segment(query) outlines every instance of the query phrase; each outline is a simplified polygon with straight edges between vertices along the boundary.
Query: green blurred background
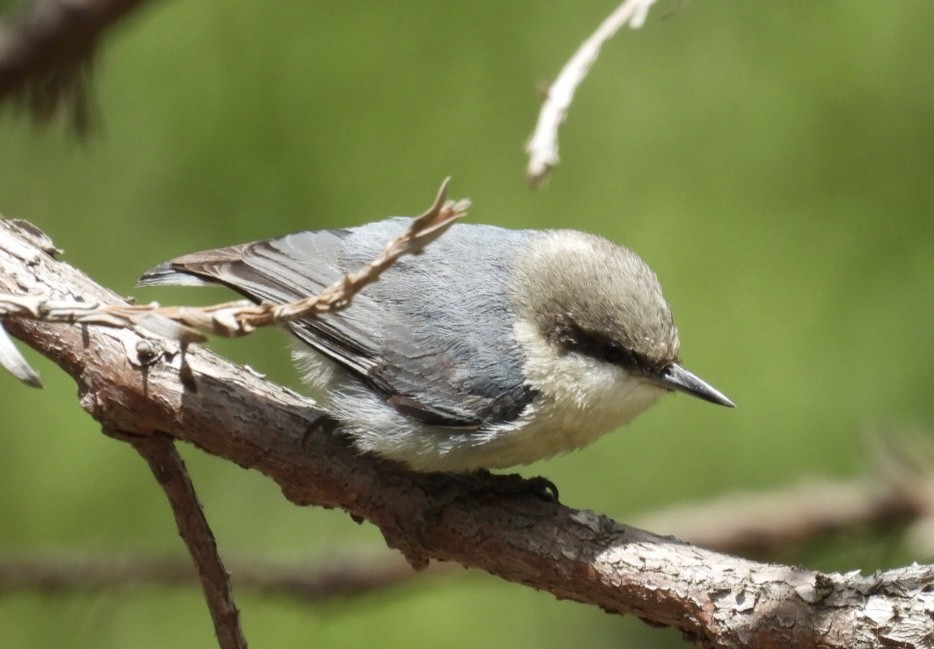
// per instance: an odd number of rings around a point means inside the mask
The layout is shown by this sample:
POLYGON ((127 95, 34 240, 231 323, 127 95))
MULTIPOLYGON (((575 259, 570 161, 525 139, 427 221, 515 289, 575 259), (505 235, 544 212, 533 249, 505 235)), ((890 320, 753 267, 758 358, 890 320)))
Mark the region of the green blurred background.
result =
MULTIPOLYGON (((871 471, 866 431, 929 426, 934 418, 934 224, 934 4, 930 0, 876 1, 694 2, 663 20, 670 3, 661 3, 640 32, 623 31, 610 44, 582 87, 561 134, 561 162, 545 191, 533 192, 523 183, 524 145, 538 114, 537 84, 553 78, 578 45, 614 7, 614 2, 260 3, 238 0, 155 2, 114 32, 99 58, 94 81, 100 133, 80 144, 59 125, 41 133, 8 109, 0 115, 0 213, 36 222, 66 251, 64 258, 116 291, 166 303, 206 303, 224 293, 134 289, 134 278, 157 262, 184 252, 306 229, 349 225, 424 209, 444 175, 453 175, 451 196, 473 198, 472 220, 514 227, 572 227, 594 231, 636 249, 657 271, 681 329, 684 363, 737 401, 735 412, 671 396, 628 428, 578 453, 526 468, 555 480, 567 505, 597 509, 624 521, 664 506, 744 490, 775 488, 813 476, 853 478, 871 471)), ((51 364, 29 352, 48 389, 34 392, 0 375, 5 434, 0 439, 0 551, 8 558, 36 552, 57 556, 184 555, 165 503, 141 460, 127 447, 102 436, 76 403, 74 384, 51 364)), ((684 647, 679 636, 467 571, 324 608, 240 593, 244 627, 253 646, 426 647, 684 647)), ((208 616, 198 591, 145 589, 88 595, 0 595, 0 633, 5 647, 207 647, 214 643, 208 616)), ((354 525, 344 513, 291 507, 263 477, 184 448, 223 553, 279 561, 331 561, 336 553, 389 554, 374 528, 354 525)), ((868 570, 920 560, 895 539, 854 532, 785 558, 819 569, 868 570)), ((297 387, 282 334, 263 332, 245 341, 211 343, 215 349, 297 387)))

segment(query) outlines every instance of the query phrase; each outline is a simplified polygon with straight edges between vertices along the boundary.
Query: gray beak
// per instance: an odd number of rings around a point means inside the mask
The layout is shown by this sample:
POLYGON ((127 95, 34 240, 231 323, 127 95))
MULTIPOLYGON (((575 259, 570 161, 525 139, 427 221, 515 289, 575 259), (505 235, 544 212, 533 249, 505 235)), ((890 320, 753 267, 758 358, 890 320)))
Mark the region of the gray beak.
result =
POLYGON ((736 407, 732 401, 713 387, 678 364, 673 363, 656 375, 648 377, 650 381, 666 389, 685 393, 715 404, 731 407, 736 407))

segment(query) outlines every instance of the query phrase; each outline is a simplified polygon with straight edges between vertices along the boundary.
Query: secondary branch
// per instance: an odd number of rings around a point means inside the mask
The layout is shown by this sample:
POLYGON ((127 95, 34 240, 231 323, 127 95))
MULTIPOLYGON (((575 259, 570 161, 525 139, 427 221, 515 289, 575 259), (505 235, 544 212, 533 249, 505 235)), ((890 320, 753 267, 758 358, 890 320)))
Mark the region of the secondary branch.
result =
MULTIPOLYGON (((7 330, 54 361, 77 381, 81 406, 106 427, 138 435, 168 435, 270 477, 294 504, 338 507, 379 527, 389 545, 400 550, 414 566, 423 566, 431 559, 453 561, 615 613, 633 613, 653 623, 678 628, 701 647, 878 647, 896 637, 900 647, 922 647, 934 633, 934 567, 914 566, 869 576, 824 574, 802 568, 763 564, 710 551, 624 525, 592 512, 571 509, 519 488, 510 476, 419 474, 356 452, 335 430, 329 417, 311 402, 195 346, 186 354, 195 384, 187 386, 180 379, 178 345, 133 330, 5 318, 7 330)), ((73 268, 51 257, 34 234, 10 222, 0 222, 0 291, 119 305, 120 299, 73 268)))

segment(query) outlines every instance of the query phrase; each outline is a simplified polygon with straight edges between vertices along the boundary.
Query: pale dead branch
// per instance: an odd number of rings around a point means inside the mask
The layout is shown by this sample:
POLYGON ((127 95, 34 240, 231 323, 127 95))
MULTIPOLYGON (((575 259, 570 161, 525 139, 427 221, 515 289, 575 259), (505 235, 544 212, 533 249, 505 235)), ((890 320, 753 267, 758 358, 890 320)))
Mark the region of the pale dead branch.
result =
POLYGON ((599 55, 601 47, 624 25, 636 30, 642 26, 655 0, 625 0, 578 49, 547 90, 547 96, 541 108, 535 129, 525 146, 530 159, 525 173, 528 182, 534 186, 539 186, 553 167, 559 162, 558 128, 565 119, 577 88, 586 76, 599 55))

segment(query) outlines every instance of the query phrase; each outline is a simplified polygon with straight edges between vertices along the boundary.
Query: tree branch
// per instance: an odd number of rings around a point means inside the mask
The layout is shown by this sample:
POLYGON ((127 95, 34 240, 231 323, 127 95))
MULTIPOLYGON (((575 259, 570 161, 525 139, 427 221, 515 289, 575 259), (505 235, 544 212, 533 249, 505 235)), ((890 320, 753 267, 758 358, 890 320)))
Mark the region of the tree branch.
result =
MULTIPOLYGON (((716 551, 768 557, 819 540, 827 535, 863 527, 889 528, 912 524, 927 525, 930 521, 931 486, 928 479, 918 479, 906 484, 889 485, 866 481, 839 482, 810 480, 766 492, 726 494, 711 501, 684 504, 637 516, 638 527, 657 530, 716 551)), ((419 574, 397 556, 347 555, 327 558, 317 563, 271 564, 255 557, 226 561, 237 588, 311 603, 364 595, 409 582, 417 575, 451 573, 452 563, 434 563, 419 574)), ((142 555, 102 559, 95 557, 56 557, 44 555, 28 555, 0 560, 0 594, 21 591, 55 593, 148 586, 157 587, 196 587, 197 575, 191 571, 191 561, 142 555)), ((930 541, 912 550, 919 554, 930 554, 930 541)))
MULTIPOLYGON (((934 567, 917 565, 867 576, 825 574, 801 568, 762 564, 717 553, 626 526, 592 512, 575 510, 515 488, 510 476, 419 474, 357 452, 334 428, 327 414, 296 394, 261 379, 196 346, 186 355, 195 380, 193 390, 180 381, 178 345, 130 330, 4 318, 8 331, 53 360, 77 381, 81 406, 106 427, 141 436, 166 435, 265 474, 296 504, 340 508, 379 527, 390 547, 398 548, 414 566, 423 566, 431 559, 451 561, 615 613, 632 613, 653 623, 678 628, 700 647, 815 647, 859 649, 879 646, 922 647, 934 636, 934 567)), ((69 266, 50 257, 30 233, 10 222, 0 222, 0 291, 119 305, 120 299, 69 266)))
MULTIPOLYGON (((388 243, 378 256, 358 270, 343 276, 318 294, 284 304, 265 303, 255 304, 246 299, 203 307, 161 307, 156 303, 142 305, 130 304, 101 304, 83 301, 59 301, 43 296, 0 295, 0 317, 12 315, 45 321, 100 325, 118 328, 138 328, 185 343, 207 341, 206 334, 234 337, 245 336, 264 326, 283 325, 293 320, 316 317, 347 308, 356 294, 375 281, 402 256, 417 254, 466 214, 470 200, 448 201, 446 197, 450 178, 446 178, 442 183, 432 204, 423 214, 412 219, 406 230, 388 243)), ((36 387, 39 378, 20 367, 26 362, 20 357, 16 358, 6 345, 0 345, 0 364, 23 382, 36 387)), ((46 247, 58 252, 50 242, 44 242, 46 247)))
POLYGON ((70 107, 73 126, 80 136, 85 134, 90 125, 87 80, 93 55, 105 31, 146 1, 144 0, 38 0, 0 25, 0 102, 19 95, 25 95, 34 120, 40 123, 49 121, 65 103, 70 107))
MULTIPOLYGON (((454 564, 432 564, 426 571, 416 572, 399 555, 383 555, 377 556, 332 556, 317 563, 275 564, 255 559, 228 559, 227 564, 237 591, 251 591, 269 596, 286 597, 305 603, 329 602, 382 591, 409 583, 416 578, 453 572, 454 564)), ((47 594, 65 594, 76 591, 109 591, 145 587, 197 587, 198 576, 193 572, 191 559, 139 555, 119 557, 67 557, 40 555, 8 557, 0 562, 0 595, 23 591, 37 591, 47 594)))
POLYGON ((729 493, 710 501, 684 504, 639 516, 636 522, 641 527, 673 535, 704 547, 724 552, 758 556, 773 556, 780 551, 787 551, 833 533, 868 526, 890 529, 895 525, 928 519, 930 512, 924 501, 932 498, 930 481, 917 479, 908 484, 896 485, 882 481, 835 482, 823 480, 810 480, 767 492, 729 493))
POLYGON ((239 614, 233 598, 228 575, 218 552, 215 538, 204 515, 186 468, 171 439, 162 435, 140 436, 108 429, 105 423, 104 429, 107 434, 130 443, 147 462, 153 474, 170 503, 179 533, 186 545, 197 569, 220 649, 246 649, 247 644, 240 625, 239 614))
POLYGON ((605 19, 594 33, 584 41, 549 87, 535 129, 526 146, 529 160, 526 170, 526 179, 534 187, 540 186, 552 168, 559 162, 558 149, 558 129, 565 119, 577 88, 586 76, 599 55, 601 47, 622 27, 628 25, 633 29, 641 28, 655 0, 625 0, 612 14, 605 19))

